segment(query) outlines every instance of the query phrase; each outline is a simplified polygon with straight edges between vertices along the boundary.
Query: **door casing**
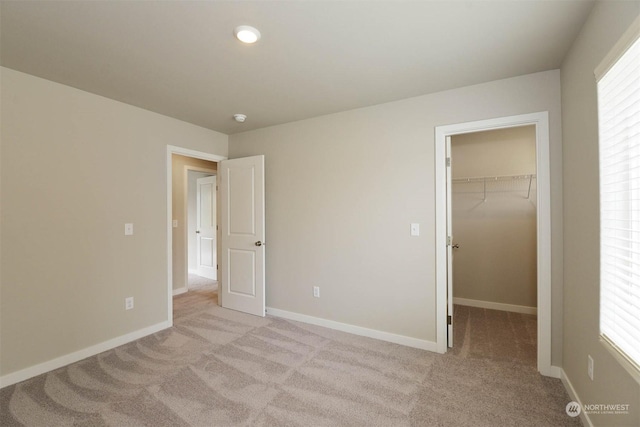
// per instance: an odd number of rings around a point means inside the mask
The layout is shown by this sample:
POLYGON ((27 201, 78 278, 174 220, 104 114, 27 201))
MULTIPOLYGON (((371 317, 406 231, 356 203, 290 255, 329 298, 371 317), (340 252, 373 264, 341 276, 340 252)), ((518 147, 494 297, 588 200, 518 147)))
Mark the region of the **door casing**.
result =
POLYGON ((546 376, 560 378, 560 368, 551 365, 551 213, 550 205, 551 201, 549 143, 549 114, 545 111, 541 112, 435 127, 435 184, 436 234, 436 345, 438 353, 445 353, 447 349, 447 271, 448 267, 447 246, 447 224, 450 213, 447 207, 446 138, 455 135, 504 128, 535 125, 536 129, 537 206, 537 301, 538 307, 537 330, 538 334, 537 357, 537 367, 539 372, 546 376))

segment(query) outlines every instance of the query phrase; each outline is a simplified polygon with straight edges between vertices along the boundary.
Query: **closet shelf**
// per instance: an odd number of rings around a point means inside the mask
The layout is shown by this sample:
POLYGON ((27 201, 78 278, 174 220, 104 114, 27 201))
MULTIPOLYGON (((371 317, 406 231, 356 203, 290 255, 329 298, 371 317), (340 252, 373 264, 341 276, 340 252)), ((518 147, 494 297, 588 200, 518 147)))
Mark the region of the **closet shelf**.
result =
POLYGON ((533 188, 535 190, 536 174, 524 174, 522 175, 486 176, 476 177, 465 177, 452 179, 453 186, 452 190, 457 193, 483 193, 483 201, 486 201, 487 193, 507 193, 518 192, 522 193, 525 198, 529 199, 533 188))
POLYGON ((522 180, 526 180, 528 181, 536 178, 536 174, 525 174, 523 175, 512 175, 492 176, 470 177, 456 178, 452 179, 452 183, 482 182, 487 181, 499 181, 522 180))

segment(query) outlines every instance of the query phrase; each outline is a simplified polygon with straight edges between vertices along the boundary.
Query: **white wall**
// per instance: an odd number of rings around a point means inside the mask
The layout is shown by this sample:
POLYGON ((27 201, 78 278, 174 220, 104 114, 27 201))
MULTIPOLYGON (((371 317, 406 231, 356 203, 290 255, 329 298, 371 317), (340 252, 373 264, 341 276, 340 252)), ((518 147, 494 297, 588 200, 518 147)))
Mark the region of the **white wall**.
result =
POLYGON ((68 361, 69 354, 116 340, 123 336, 167 324, 167 283, 167 145, 174 145, 223 156, 227 155, 227 136, 219 133, 82 91, 5 68, 0 68, 2 122, 1 135, 1 197, 2 209, 1 238, 0 331, 1 343, 0 374, 6 383, 6 375, 27 371, 36 364, 68 361), (135 309, 124 311, 124 298, 135 297, 135 309), (134 236, 124 236, 125 222, 134 222, 134 236))
POLYGON ((487 177, 536 174, 536 141, 535 126, 526 126, 452 136, 451 142, 452 174, 454 181, 452 188, 452 215, 454 243, 460 246, 454 250, 453 265, 453 294, 455 298, 465 298, 471 304, 487 302, 536 308, 537 304, 537 281, 535 179, 531 183, 531 193, 528 179, 489 181, 485 184, 477 179, 469 182, 455 180, 473 177, 487 177))
POLYGON ((626 416, 600 415, 590 415, 594 425, 640 426, 640 384, 622 366, 599 340, 599 183, 597 109, 595 69, 626 30, 640 13, 640 2, 605 1, 597 3, 562 65, 562 106, 564 153, 564 204, 565 220, 564 239, 565 243, 564 336, 563 368, 569 380, 584 403, 611 403, 630 404, 630 414, 626 416), (587 356, 592 355, 594 362, 594 381, 587 377, 587 356))
POLYGON ((232 158, 258 154, 266 155, 267 263, 267 306, 431 342, 436 340, 435 289, 434 126, 549 110, 551 152, 553 260, 552 268, 553 322, 552 362, 559 365, 561 350, 562 229, 561 144, 559 71, 548 71, 384 104, 238 134, 230 136, 230 154, 232 158), (410 222, 421 223, 421 237, 411 237, 409 231, 410 222), (312 285, 321 286, 321 298, 312 298, 312 285))

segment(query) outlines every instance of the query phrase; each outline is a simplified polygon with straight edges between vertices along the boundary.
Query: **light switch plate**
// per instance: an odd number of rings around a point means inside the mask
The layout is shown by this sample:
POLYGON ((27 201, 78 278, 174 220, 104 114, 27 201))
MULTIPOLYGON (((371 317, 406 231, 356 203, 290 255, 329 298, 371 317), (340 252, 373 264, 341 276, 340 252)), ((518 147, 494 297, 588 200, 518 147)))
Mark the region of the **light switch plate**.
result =
POLYGON ((178 220, 173 220, 172 222, 173 228, 177 228, 178 226, 178 220))
POLYGON ((411 229, 410 227, 411 232, 411 236, 419 236, 420 234, 420 230, 419 223, 411 223, 411 229))
POLYGON ((133 235, 133 223, 126 223, 125 226, 125 235, 133 235))

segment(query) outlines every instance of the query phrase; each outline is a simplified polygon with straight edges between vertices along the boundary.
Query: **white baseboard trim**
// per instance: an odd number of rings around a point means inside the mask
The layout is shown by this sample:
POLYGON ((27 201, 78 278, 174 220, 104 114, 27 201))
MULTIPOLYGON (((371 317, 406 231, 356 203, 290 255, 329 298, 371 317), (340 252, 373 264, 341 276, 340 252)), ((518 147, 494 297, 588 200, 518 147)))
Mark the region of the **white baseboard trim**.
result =
POLYGON ((68 365, 122 345, 168 328, 172 326, 172 319, 114 338, 86 348, 18 371, 0 377, 0 388, 3 388, 68 365))
POLYGON ((437 343, 432 341, 422 340, 414 338, 348 324, 283 310, 267 307, 267 314, 278 317, 324 327, 361 336, 367 337, 411 347, 430 351, 437 352, 437 343))
POLYGON ((181 288, 173 289, 172 294, 174 296, 182 294, 188 292, 188 287, 183 287, 181 288))
MULTIPOLYGON (((580 408, 585 408, 579 397, 572 384, 568 378, 564 370, 561 368, 561 374, 560 378, 568 394, 571 399, 579 404, 580 408)), ((594 427, 594 426, 588 415, 582 410, 579 416, 581 420, 583 425, 589 427, 594 427)))
POLYGON ((500 303, 487 301, 453 297, 453 304, 483 308, 513 312, 526 314, 530 314, 537 315, 537 307, 532 307, 500 303))
POLYGON ((562 370, 559 366, 550 365, 547 369, 540 369, 539 372, 543 375, 549 377, 560 379, 561 378, 562 370))

